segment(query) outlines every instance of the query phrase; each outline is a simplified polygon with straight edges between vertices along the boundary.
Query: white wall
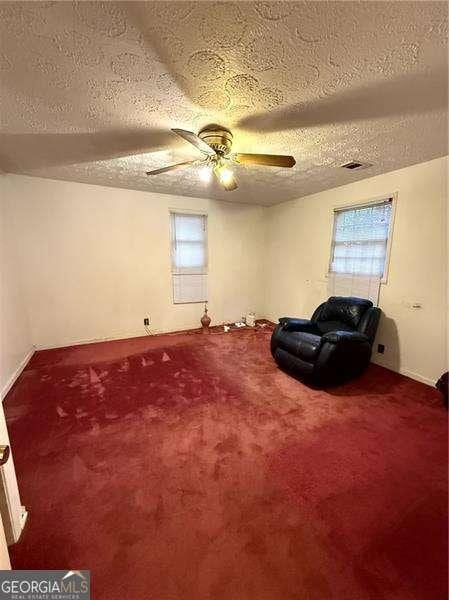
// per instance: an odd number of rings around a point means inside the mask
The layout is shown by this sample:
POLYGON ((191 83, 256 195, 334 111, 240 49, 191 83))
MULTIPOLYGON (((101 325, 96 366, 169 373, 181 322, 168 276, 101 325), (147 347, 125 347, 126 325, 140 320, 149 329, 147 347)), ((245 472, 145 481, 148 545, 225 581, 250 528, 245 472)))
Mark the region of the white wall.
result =
POLYGON ((5 237, 16 241, 17 258, 9 242, 5 251, 8 286, 2 292, 4 309, 2 316, 6 353, 3 382, 33 344, 39 347, 61 346, 87 340, 144 335, 143 318, 149 315, 153 331, 171 331, 198 326, 203 305, 173 305, 171 295, 169 240, 169 208, 208 212, 210 313, 215 323, 237 319, 249 309, 274 320, 283 314, 306 316, 328 295, 326 275, 330 248, 333 208, 396 193, 398 197, 388 281, 381 289, 380 304, 384 312, 377 341, 386 344, 385 355, 373 354, 375 362, 431 384, 447 367, 445 336, 447 310, 446 277, 447 157, 267 208, 156 194, 13 175, 2 176, 0 180, 8 192, 2 215, 7 217, 2 229, 5 237), (410 308, 415 301, 423 304, 420 310, 410 308), (19 265, 22 279, 16 279, 19 265))
POLYGON ((315 307, 328 296, 326 274, 329 258, 334 207, 361 202, 397 192, 398 197, 392 242, 388 282, 381 286, 380 305, 384 313, 376 341, 386 345, 385 355, 374 353, 373 361, 428 383, 433 383, 447 367, 446 341, 447 311, 447 248, 446 244, 447 214, 447 180, 448 158, 445 157, 271 207, 267 211, 267 261, 265 307, 266 316, 274 320, 283 315, 309 316, 315 307), (411 303, 422 302, 422 309, 411 309, 411 303))
POLYGON ((169 331, 198 327, 203 311, 203 304, 173 305, 172 300, 169 240, 169 208, 205 211, 208 215, 209 259, 209 308, 213 323, 238 319, 250 309, 260 312, 259 300, 261 296, 264 211, 262 207, 172 196, 6 174, 14 207, 14 217, 17 227, 19 262, 22 270, 33 342, 39 347, 62 346, 86 340, 144 335, 143 318, 149 315, 153 331, 169 331))
POLYGON ((21 367, 30 355, 33 346, 28 317, 27 305, 25 301, 20 269, 18 264, 16 232, 14 226, 14 207, 8 178, 0 175, 0 333, 0 392, 4 395, 9 388, 21 367))

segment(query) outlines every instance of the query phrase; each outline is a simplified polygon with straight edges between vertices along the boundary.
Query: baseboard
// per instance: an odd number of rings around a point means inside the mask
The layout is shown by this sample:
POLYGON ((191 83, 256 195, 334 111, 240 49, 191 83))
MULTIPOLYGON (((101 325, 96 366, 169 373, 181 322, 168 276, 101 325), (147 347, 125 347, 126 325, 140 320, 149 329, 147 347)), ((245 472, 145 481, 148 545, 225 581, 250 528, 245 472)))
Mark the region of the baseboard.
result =
POLYGON ((16 381, 26 366, 36 350, 36 349, 33 345, 30 350, 22 360, 17 368, 11 376, 3 387, 0 394, 1 400, 2 402, 5 397, 16 381))
MULTIPOLYGON (((87 344, 91 344, 110 341, 116 341, 156 335, 172 334, 177 333, 183 333, 199 329, 199 327, 190 327, 192 328, 178 329, 151 329, 151 334, 145 330, 114 334, 114 335, 105 337, 82 339, 61 342, 57 344, 39 344, 35 346, 35 350, 46 350, 64 348, 87 344)), ((265 321, 273 325, 276 323, 264 318, 257 318, 256 321, 265 321)), ((224 323, 213 323, 211 327, 221 326, 224 323)))
POLYGON ((433 387, 435 386, 436 380, 434 380, 418 373, 413 371, 411 371, 405 368, 394 368, 391 366, 382 362, 372 359, 371 362, 379 366, 400 374, 430 386, 433 387))
MULTIPOLYGON (((145 330, 141 331, 135 331, 123 333, 119 333, 105 337, 93 338, 78 340, 66 340, 57 344, 37 344, 35 347, 36 350, 53 350, 57 348, 70 348, 70 346, 81 346, 85 344, 97 344, 100 342, 112 342, 122 340, 129 340, 134 338, 151 336, 154 335, 163 335, 167 333, 184 333, 197 330, 200 327, 190 327, 185 329, 151 329, 151 333, 145 330)), ((255 321, 264 321, 272 325, 276 324, 268 319, 258 317, 255 321)), ((218 327, 224 323, 216 323, 211 325, 211 327, 218 327)))
MULTIPOLYGON (((73 340, 68 340, 55 344, 37 344, 35 348, 38 350, 46 350, 63 348, 87 344, 92 344, 102 342, 124 340, 139 337, 145 337, 151 334, 144 332, 134 332, 130 333, 128 332, 105 337, 73 340)), ((162 332, 151 330, 155 333, 170 333, 168 332, 162 332)))
POLYGON ((433 387, 435 387, 436 381, 436 380, 431 379, 424 376, 418 373, 401 368, 399 372, 403 375, 418 381, 433 387))
POLYGON ((50 344, 36 345, 36 350, 47 350, 64 348, 81 345, 112 341, 117 341, 142 337, 150 337, 153 335, 159 335, 175 333, 182 333, 188 331, 192 331, 196 328, 191 328, 189 329, 166 329, 168 330, 151 329, 151 334, 146 331, 130 332, 115 334, 111 336, 94 338, 65 341, 55 344, 50 344))

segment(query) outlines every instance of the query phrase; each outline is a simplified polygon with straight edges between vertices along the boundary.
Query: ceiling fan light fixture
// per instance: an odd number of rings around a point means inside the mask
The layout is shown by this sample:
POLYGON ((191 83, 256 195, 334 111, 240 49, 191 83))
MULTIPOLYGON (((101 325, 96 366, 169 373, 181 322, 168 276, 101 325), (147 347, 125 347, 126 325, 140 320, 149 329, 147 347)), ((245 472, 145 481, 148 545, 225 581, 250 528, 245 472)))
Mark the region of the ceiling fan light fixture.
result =
POLYGON ((199 176, 200 180, 206 183, 210 182, 212 178, 212 170, 210 166, 208 165, 203 165, 199 170, 199 176))
POLYGON ((218 168, 218 176, 221 182, 225 185, 229 184, 233 179, 234 175, 233 171, 227 167, 226 166, 222 166, 218 168))
POLYGON ((186 166, 202 164, 198 172, 198 178, 207 184, 214 175, 220 187, 227 191, 234 191, 239 187, 233 172, 227 165, 234 163, 246 165, 255 165, 290 168, 294 166, 296 162, 293 156, 243 153, 231 153, 233 135, 229 129, 213 124, 202 129, 198 135, 189 131, 178 129, 172 129, 172 131, 194 146, 206 156, 200 161, 195 159, 146 172, 148 176, 157 175, 182 168, 186 166))

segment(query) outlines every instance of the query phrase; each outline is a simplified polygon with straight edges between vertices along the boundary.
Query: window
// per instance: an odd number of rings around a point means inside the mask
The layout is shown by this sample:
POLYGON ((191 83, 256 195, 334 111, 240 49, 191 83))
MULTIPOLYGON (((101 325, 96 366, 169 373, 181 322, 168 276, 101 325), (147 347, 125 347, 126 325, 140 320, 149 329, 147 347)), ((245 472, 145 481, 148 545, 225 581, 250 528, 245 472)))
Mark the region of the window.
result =
POLYGON ((386 271, 387 253, 392 211, 392 198, 383 201, 344 209, 336 209, 334 215, 334 226, 331 252, 330 269, 330 274, 349 274, 359 276, 383 278, 386 271))
POLYGON ((207 300, 207 215, 178 213, 172 212, 171 217, 171 250, 172 264, 173 298, 174 303, 185 303, 202 302, 207 300))

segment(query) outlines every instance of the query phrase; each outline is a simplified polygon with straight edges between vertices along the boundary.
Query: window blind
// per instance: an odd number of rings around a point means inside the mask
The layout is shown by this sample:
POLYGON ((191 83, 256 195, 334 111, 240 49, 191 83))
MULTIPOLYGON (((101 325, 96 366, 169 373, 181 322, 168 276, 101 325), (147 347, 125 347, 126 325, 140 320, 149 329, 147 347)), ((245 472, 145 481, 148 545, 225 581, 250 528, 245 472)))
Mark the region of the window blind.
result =
POLYGON ((387 199, 378 203, 344 209, 339 209, 334 212, 334 224, 328 282, 328 291, 331 295, 344 296, 352 296, 370 299, 374 305, 378 304, 380 284, 381 279, 385 273, 392 206, 392 199, 387 199))
POLYGON ((207 244, 206 215, 171 213, 171 247, 172 269, 173 295, 174 303, 202 302, 207 300, 207 244))
POLYGON ((334 226, 330 269, 330 273, 350 274, 354 275, 383 277, 385 269, 387 246, 391 215, 392 201, 389 199, 379 203, 347 209, 336 210, 334 216, 334 226))
POLYGON ((378 305, 379 298, 380 280, 379 276, 361 276, 346 274, 330 273, 328 279, 328 292, 330 296, 334 296, 355 297, 368 299, 372 301, 374 306, 378 305))

